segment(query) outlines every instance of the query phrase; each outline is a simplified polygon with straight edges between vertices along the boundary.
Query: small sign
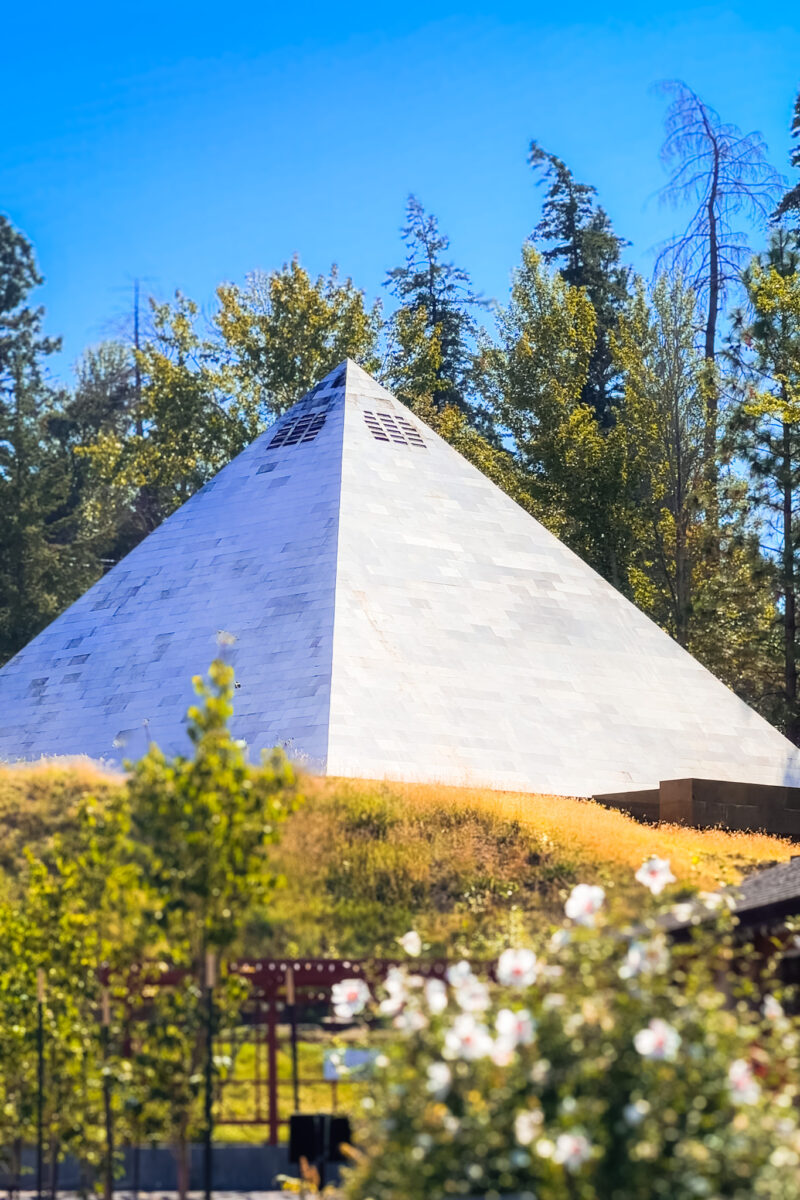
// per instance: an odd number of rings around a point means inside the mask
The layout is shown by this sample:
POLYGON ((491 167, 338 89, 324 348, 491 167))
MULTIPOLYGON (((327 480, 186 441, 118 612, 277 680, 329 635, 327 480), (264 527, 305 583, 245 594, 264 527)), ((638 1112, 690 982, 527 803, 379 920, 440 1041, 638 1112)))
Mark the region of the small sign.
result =
POLYGON ((368 1077, 371 1073, 371 1068, 378 1051, 363 1049, 352 1049, 328 1050, 324 1053, 323 1076, 326 1081, 333 1082, 347 1079, 368 1077))

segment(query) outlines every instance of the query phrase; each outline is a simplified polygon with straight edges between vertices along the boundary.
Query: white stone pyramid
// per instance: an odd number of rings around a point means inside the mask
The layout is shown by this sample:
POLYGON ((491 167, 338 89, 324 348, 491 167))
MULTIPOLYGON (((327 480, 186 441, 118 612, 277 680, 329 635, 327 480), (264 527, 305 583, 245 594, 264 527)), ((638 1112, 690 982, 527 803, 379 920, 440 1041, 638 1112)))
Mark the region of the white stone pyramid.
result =
POLYGON ((220 631, 238 677, 234 731, 256 752, 279 743, 312 768, 332 775, 421 781, 579 795, 651 786, 663 779, 690 777, 800 786, 800 755, 790 743, 354 363, 347 361, 319 384, 0 671, 0 759, 83 753, 106 760, 135 759, 152 739, 170 753, 188 748, 183 719, 192 697, 190 679, 216 657, 220 631))

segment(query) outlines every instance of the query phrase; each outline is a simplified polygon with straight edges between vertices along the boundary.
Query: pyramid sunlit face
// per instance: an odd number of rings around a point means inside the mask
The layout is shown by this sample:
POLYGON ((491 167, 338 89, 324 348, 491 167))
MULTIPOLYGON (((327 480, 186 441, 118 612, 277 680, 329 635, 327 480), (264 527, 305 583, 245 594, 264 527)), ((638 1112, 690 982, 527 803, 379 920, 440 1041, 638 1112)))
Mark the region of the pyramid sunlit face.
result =
POLYGON ((276 743, 313 769, 349 776, 404 779, 580 795, 656 784, 660 779, 694 777, 800 784, 796 750, 616 591, 355 364, 339 366, 0 671, 0 758, 82 753, 117 760, 137 757, 152 740, 169 752, 185 749, 184 713, 192 698, 190 679, 220 653, 233 662, 237 675, 233 729, 257 752, 276 743))

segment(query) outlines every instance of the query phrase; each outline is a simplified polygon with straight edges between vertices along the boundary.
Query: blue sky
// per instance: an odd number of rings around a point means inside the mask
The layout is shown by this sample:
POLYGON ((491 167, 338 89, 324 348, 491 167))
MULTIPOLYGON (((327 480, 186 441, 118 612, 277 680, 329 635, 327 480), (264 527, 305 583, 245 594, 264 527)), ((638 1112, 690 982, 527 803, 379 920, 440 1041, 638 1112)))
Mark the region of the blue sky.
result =
POLYGON ((334 260, 373 296, 402 254, 398 231, 410 190, 435 212, 452 240, 452 253, 487 296, 503 300, 523 240, 537 220, 540 197, 524 158, 532 136, 567 160, 578 178, 596 185, 618 231, 632 241, 631 258, 649 271, 652 247, 680 220, 654 199, 663 178, 658 156, 664 101, 650 89, 659 79, 683 77, 730 122, 765 133, 775 165, 786 171, 791 110, 800 82, 800 23, 789 0, 704 6, 573 3, 560 9, 501 0, 492 6, 406 3, 388 15, 375 5, 173 3, 34 5, 17 2, 5 17, 0 54, 0 207, 34 242, 47 283, 40 295, 48 310, 48 330, 65 338, 57 369, 65 376, 82 347, 111 334, 126 310, 134 276, 162 298, 178 287, 210 308, 216 283, 278 265, 296 252, 312 271, 325 271, 334 260))

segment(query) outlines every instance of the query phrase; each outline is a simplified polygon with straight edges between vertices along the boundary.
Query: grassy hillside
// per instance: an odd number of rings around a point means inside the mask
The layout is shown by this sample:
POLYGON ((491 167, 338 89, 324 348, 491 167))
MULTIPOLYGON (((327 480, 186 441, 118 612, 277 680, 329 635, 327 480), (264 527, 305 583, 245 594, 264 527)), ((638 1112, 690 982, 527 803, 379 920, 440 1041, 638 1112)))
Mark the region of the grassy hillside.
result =
POLYGON ((68 833, 82 798, 88 794, 102 798, 119 785, 121 778, 103 770, 88 758, 43 760, 32 765, 0 766, 0 880, 11 881, 19 869, 25 848, 29 847, 35 852, 47 846, 55 835, 68 833))
POLYGON ((557 917, 569 889, 578 881, 601 882, 614 904, 631 910, 641 894, 632 874, 651 853, 669 857, 679 882, 688 889, 708 889, 736 881, 759 865, 789 859, 792 844, 763 835, 690 830, 676 826, 644 826, 623 814, 581 799, 363 781, 307 780, 307 802, 290 820, 273 860, 287 880, 260 926, 250 929, 254 944, 275 946, 276 952, 362 954, 393 951, 393 939, 414 925, 436 953, 491 953, 498 942, 557 917))
MULTIPOLYGON (((249 954, 312 954, 353 956, 395 953, 394 939, 412 926, 419 929, 433 953, 488 955, 499 942, 546 923, 559 914, 567 891, 578 880, 602 882, 615 905, 631 907, 639 893, 631 874, 653 852, 669 858, 679 882, 689 888, 709 888, 736 881, 757 865, 789 859, 791 843, 760 835, 640 825, 628 817, 585 800, 416 785, 308 778, 304 784, 305 802, 286 824, 281 844, 272 851, 272 866, 284 882, 266 910, 252 913, 241 948, 249 954)), ((80 798, 88 792, 102 799, 121 781, 88 761, 55 760, 30 766, 0 767, 0 870, 5 888, 13 888, 25 845, 42 846, 57 832, 68 830, 80 798)))

